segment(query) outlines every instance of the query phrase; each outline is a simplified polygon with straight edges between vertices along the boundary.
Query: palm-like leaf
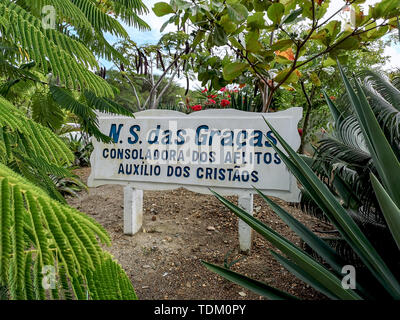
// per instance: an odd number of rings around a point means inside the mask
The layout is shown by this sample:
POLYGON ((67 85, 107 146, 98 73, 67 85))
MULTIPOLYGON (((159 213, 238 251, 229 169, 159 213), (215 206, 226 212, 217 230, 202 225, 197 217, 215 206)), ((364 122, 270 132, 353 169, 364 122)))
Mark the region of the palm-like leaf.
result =
MULTIPOLYGON (((0 286, 7 288, 6 297, 13 299, 75 298, 84 299, 88 296, 92 299, 136 299, 135 293, 129 280, 122 269, 109 254, 102 250, 97 239, 106 244, 110 243, 109 237, 103 228, 92 219, 62 203, 63 199, 54 199, 48 189, 44 191, 34 170, 40 173, 42 178, 52 174, 66 176, 68 172, 62 166, 73 161, 73 155, 61 140, 48 129, 27 118, 7 101, 0 96, 0 286), (54 266, 56 274, 57 286, 47 294, 42 287, 43 271, 44 266, 54 266), (20 171, 25 178, 15 172, 20 171)), ((43 185, 52 185, 49 176, 43 185)))
MULTIPOLYGON (((392 247, 392 240, 373 189, 370 178, 370 173, 378 174, 371 154, 367 147, 361 127, 349 95, 345 93, 336 105, 325 95, 326 100, 335 121, 333 136, 325 138, 320 141, 316 150, 312 167, 320 176, 322 181, 326 182, 330 187, 331 191, 340 196, 345 206, 351 207, 351 213, 366 234, 370 235, 372 240, 382 254, 386 254, 392 247), (378 233, 382 234, 381 240, 375 240, 378 233), (343 182, 336 186, 332 183, 340 180, 343 182), (341 192, 343 185, 349 192, 341 192), (348 195, 353 204, 350 206, 348 195)), ((360 86, 380 126, 384 132, 396 157, 400 160, 399 135, 399 125, 400 113, 397 108, 399 104, 397 100, 400 96, 400 92, 383 74, 373 71, 363 71, 358 74, 363 80, 360 86)), ((320 214, 320 210, 316 206, 305 194, 303 206, 311 213, 320 214)))
MULTIPOLYGON (((97 62, 92 52, 104 57, 121 59, 120 54, 103 38, 103 33, 107 32, 120 37, 128 37, 127 33, 118 21, 109 15, 107 11, 101 10, 99 2, 92 0, 20 0, 16 1, 0 0, 0 16, 5 17, 0 22, 2 37, 2 42, 10 41, 18 50, 8 56, 6 60, 11 64, 22 59, 35 61, 39 69, 45 74, 52 73, 65 87, 77 89, 86 88, 101 96, 112 96, 113 92, 109 85, 101 78, 90 71, 85 67, 98 68, 97 62), (43 28, 41 19, 42 9, 46 4, 54 7, 57 13, 57 29, 51 29, 43 28), (72 26, 63 29, 62 25, 66 20, 72 26)), ((123 14, 125 18, 144 28, 148 28, 147 24, 136 15, 147 10, 142 1, 110 1, 112 8, 118 8, 117 14, 123 14)))
MULTIPOLYGON (((381 298, 383 293, 395 299, 400 299, 400 285, 398 277, 398 267, 392 270, 393 260, 398 261, 398 251, 393 251, 390 260, 386 261, 379 254, 365 235, 336 197, 311 169, 308 163, 292 149, 272 126, 268 124, 281 146, 275 146, 271 140, 271 145, 306 190, 313 200, 336 228, 343 238, 354 251, 369 272, 369 282, 357 281, 357 292, 353 292, 347 299, 372 298, 381 298), (377 291, 373 278, 380 284, 380 289, 377 291)), ((400 176, 400 164, 390 144, 379 125, 378 121, 359 84, 356 82, 356 92, 352 87, 341 68, 342 77, 355 114, 376 170, 382 183, 372 174, 373 185, 381 207, 384 212, 385 219, 395 239, 399 243, 398 233, 400 224, 399 196, 400 192, 399 180, 394 178, 400 176)), ((283 253, 286 257, 273 252, 273 256, 292 273, 330 298, 344 298, 343 287, 335 286, 335 272, 323 272, 323 267, 317 262, 304 257, 290 242, 232 203, 217 194, 218 199, 240 218, 263 236, 283 253)), ((265 196, 260 193, 274 212, 278 214, 326 263, 330 264, 333 270, 338 272, 343 263, 340 257, 336 258, 336 253, 322 244, 320 239, 283 209, 265 196)), ((232 281, 240 278, 230 274, 228 279, 232 281)), ((222 271, 217 273, 226 276, 222 271)), ((348 294, 353 290, 347 290, 348 294)))

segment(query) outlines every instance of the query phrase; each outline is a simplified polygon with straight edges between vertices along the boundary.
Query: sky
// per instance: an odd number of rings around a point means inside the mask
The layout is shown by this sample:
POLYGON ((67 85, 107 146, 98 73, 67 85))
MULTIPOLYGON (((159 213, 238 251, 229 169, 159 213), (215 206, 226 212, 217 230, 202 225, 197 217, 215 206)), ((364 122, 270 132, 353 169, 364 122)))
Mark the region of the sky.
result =
MULTIPOLYGON (((157 43, 161 36, 160 30, 165 21, 169 19, 170 15, 162 17, 157 17, 152 10, 156 2, 164 1, 168 3, 168 0, 144 0, 145 5, 148 7, 149 11, 148 15, 141 16, 149 25, 151 27, 151 31, 143 32, 131 27, 124 25, 132 40, 136 42, 138 45, 151 44, 157 43)), ((383 69, 387 70, 400 68, 400 45, 397 45, 385 48, 384 53, 389 59, 383 69)), ((346 2, 342 0, 331 0, 329 9, 326 16, 332 14, 341 8, 346 2)), ((366 12, 369 5, 373 5, 378 0, 366 0, 366 2, 362 5, 366 12)), ((173 24, 170 24, 162 33, 172 32, 176 30, 173 24)), ((104 60, 100 62, 108 69, 112 67, 112 64, 104 60)), ((118 40, 110 36, 105 37, 112 43, 118 40)), ((186 84, 186 80, 182 78, 182 82, 178 80, 178 83, 182 83, 184 87, 186 84)), ((191 88, 200 85, 196 82, 191 84, 191 88)))

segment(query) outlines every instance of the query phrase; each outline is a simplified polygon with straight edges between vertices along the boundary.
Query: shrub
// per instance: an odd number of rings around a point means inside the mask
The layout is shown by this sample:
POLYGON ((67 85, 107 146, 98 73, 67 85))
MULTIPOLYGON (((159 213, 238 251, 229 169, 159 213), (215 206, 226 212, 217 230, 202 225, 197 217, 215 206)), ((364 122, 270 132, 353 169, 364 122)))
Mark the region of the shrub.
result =
MULTIPOLYGON (((388 262, 377 251, 337 198, 312 170, 305 160, 300 157, 283 139, 273 127, 268 124, 288 156, 277 146, 273 146, 285 163, 322 211, 325 216, 336 228, 342 237, 357 255, 368 271, 368 276, 357 274, 357 284, 356 289, 345 289, 342 285, 341 280, 343 267, 349 263, 340 256, 323 240, 317 236, 283 209, 257 190, 261 196, 281 219, 322 258, 324 264, 317 260, 264 224, 221 196, 215 193, 216 197, 234 213, 281 251, 283 255, 271 250, 273 257, 293 274, 313 287, 331 299, 380 299, 385 298, 400 299, 400 287, 398 270, 388 268, 388 262)), ((355 80, 355 90, 351 85, 340 66, 339 67, 347 93, 375 168, 377 173, 370 172, 370 177, 374 191, 388 227, 396 244, 400 248, 400 173, 400 164, 374 113, 358 80, 355 80)), ((295 299, 296 297, 265 284, 221 267, 204 262, 207 268, 238 284, 243 286, 261 295, 274 299, 295 299)), ((400 252, 396 249, 391 255, 398 257, 400 252)))

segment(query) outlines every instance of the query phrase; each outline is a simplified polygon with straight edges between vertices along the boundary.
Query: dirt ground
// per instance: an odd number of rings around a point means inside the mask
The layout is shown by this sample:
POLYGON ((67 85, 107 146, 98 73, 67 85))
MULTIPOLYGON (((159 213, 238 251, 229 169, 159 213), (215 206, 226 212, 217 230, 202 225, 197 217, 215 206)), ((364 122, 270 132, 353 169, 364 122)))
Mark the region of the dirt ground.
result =
MULTIPOLYGON (((238 219, 213 196, 194 193, 183 189, 164 192, 144 191, 144 212, 143 231, 133 236, 123 235, 123 191, 121 186, 110 185, 91 189, 87 192, 81 192, 78 197, 68 199, 69 204, 92 217, 105 227, 112 239, 112 246, 107 248, 121 264, 131 279, 139 299, 215 299, 222 300, 259 299, 263 298, 224 279, 208 270, 201 264, 202 260, 223 266, 226 256, 229 261, 242 257, 240 261, 232 266, 232 270, 239 272, 288 292, 304 299, 323 299, 323 296, 292 275, 277 262, 273 258, 269 252, 273 247, 259 235, 255 234, 253 249, 248 256, 238 255, 238 219)), ((298 245, 299 239, 268 207, 260 197, 255 196, 254 202, 255 216, 298 245)), ((306 215, 297 209, 280 200, 274 199, 282 206, 314 231, 325 230, 330 227, 314 218, 306 215)), ((90 172, 90 168, 83 168, 76 171, 85 183, 90 172)), ((237 201, 237 197, 229 197, 233 201, 237 201)))

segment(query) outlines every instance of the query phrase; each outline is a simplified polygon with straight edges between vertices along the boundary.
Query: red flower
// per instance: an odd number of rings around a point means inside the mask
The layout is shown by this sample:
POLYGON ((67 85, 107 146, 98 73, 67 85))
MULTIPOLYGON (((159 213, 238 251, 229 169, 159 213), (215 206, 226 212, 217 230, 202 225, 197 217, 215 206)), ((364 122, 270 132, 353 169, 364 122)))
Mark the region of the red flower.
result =
POLYGON ((207 88, 203 88, 205 89, 200 92, 204 93, 208 91, 207 88))
POLYGON ((193 111, 198 111, 202 110, 202 107, 199 103, 199 105, 195 105, 190 107, 193 111))
POLYGON ((302 128, 298 128, 298 132, 301 137, 303 134, 303 129, 302 128))
POLYGON ((336 99, 335 96, 330 96, 331 101, 332 100, 335 100, 336 99))
POLYGON ((207 104, 216 104, 216 101, 212 99, 208 99, 207 104))
POLYGON ((224 87, 219 90, 221 92, 225 92, 226 90, 226 88, 224 87))
POLYGON ((217 95, 208 95, 208 98, 212 98, 213 99, 217 97, 217 95))
POLYGON ((230 101, 225 99, 222 99, 220 104, 221 104, 222 107, 226 107, 226 106, 230 105, 230 101))

